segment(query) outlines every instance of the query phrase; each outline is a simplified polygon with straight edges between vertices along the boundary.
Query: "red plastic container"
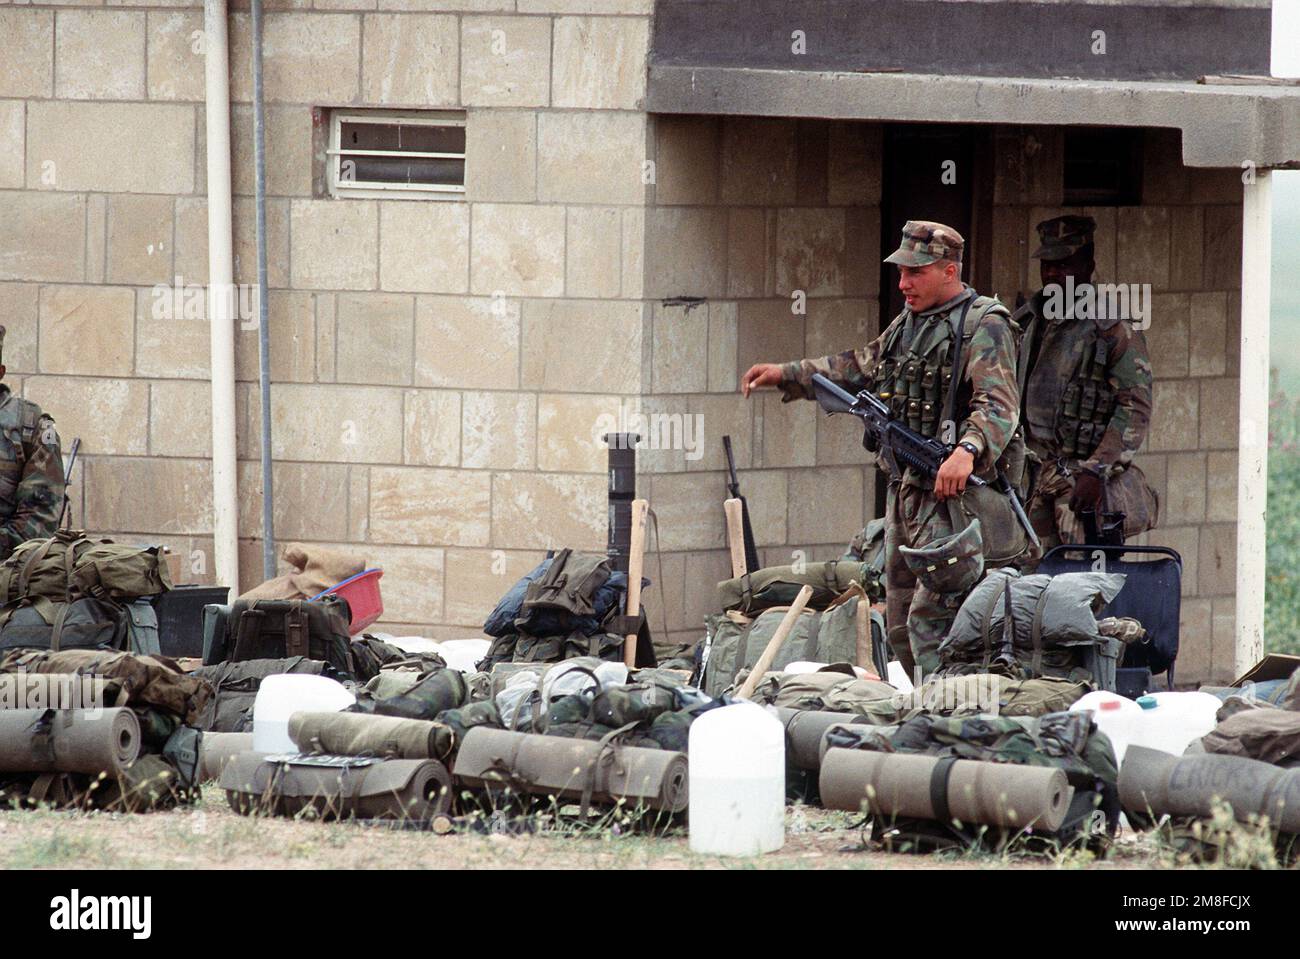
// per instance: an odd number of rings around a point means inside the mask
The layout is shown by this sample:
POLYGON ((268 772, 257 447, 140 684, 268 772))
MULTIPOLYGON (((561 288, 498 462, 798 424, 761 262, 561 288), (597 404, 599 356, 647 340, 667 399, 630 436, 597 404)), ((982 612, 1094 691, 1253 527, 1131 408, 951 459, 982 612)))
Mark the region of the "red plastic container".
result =
POLYGON ((382 569, 374 568, 356 574, 315 596, 313 600, 328 594, 336 594, 348 602, 351 615, 349 633, 354 636, 360 633, 380 618, 384 609, 380 592, 379 581, 383 574, 382 569))

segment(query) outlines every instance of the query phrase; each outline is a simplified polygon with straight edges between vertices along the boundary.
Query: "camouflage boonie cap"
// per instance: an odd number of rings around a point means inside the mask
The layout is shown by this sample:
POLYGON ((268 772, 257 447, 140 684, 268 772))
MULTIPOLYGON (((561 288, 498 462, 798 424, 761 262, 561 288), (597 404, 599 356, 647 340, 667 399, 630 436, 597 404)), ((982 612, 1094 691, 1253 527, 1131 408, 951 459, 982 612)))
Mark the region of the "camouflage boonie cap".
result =
POLYGON ((960 262, 965 239, 956 230, 946 225, 932 221, 908 221, 903 228, 899 249, 886 258, 883 262, 915 267, 924 266, 942 259, 947 259, 960 262))
POLYGON ((1082 249, 1086 245, 1092 243, 1096 224, 1095 220, 1091 217, 1079 215, 1064 215, 1040 222, 1036 227, 1040 237, 1041 244, 1031 257, 1051 261, 1065 259, 1082 249))
POLYGON ((915 549, 900 545, 899 550, 910 570, 927 589, 940 594, 965 593, 973 587, 984 571, 983 541, 980 523, 976 517, 962 530, 934 541, 923 548, 915 549))

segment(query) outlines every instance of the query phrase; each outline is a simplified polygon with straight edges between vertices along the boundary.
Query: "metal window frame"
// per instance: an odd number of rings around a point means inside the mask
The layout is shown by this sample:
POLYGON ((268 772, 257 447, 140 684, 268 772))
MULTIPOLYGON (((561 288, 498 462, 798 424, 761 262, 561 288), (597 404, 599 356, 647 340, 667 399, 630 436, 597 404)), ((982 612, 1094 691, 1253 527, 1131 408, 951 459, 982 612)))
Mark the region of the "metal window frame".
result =
POLYGON ((415 151, 369 150, 346 150, 341 145, 341 127, 344 122, 417 126, 466 127, 465 112, 415 112, 388 110, 359 110, 338 109, 331 111, 329 140, 326 152, 329 195, 333 198, 456 200, 464 199, 465 184, 415 184, 360 180, 343 181, 340 176, 344 156, 402 156, 418 158, 466 159, 465 153, 439 153, 415 151))

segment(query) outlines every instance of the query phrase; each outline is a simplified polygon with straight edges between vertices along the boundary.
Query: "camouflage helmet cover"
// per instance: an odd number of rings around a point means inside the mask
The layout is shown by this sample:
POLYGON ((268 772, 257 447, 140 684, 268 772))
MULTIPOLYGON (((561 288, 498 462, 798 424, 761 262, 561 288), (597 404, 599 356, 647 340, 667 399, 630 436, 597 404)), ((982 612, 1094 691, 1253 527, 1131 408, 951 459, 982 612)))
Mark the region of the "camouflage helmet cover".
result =
POLYGON ((962 530, 936 540, 921 548, 899 547, 900 552, 910 570, 924 586, 934 592, 942 594, 966 593, 977 582, 984 570, 983 539, 979 519, 975 518, 962 530))
POLYGON ((1045 220, 1037 224, 1036 229, 1040 238, 1040 247, 1032 254, 1033 258, 1052 261, 1066 259, 1093 242, 1093 236, 1097 223, 1092 217, 1080 215, 1064 215, 1045 220))
POLYGON ((904 226, 899 248, 883 261, 903 266, 921 267, 943 259, 961 262, 964 240, 960 233, 951 227, 934 221, 908 221, 904 226))

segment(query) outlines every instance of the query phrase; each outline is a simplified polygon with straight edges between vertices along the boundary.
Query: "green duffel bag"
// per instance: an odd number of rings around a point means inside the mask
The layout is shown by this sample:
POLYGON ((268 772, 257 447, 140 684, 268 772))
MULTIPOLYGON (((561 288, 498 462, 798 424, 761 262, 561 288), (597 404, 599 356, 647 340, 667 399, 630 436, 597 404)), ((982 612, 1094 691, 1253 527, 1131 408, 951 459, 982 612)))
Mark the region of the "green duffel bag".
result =
POLYGON ((60 530, 51 538, 31 540, 21 544, 0 565, 0 603, 14 601, 25 597, 64 601, 84 596, 123 601, 158 595, 172 588, 161 546, 142 547, 113 543, 110 539, 90 540, 82 531, 60 530))
POLYGON ((856 582, 873 602, 884 596, 880 584, 880 571, 870 564, 841 558, 836 560, 769 567, 717 583, 718 608, 724 611, 735 610, 749 615, 768 608, 791 605, 804 585, 813 585, 814 592, 807 605, 812 610, 825 609, 856 582))
MULTIPOLYGON (((862 590, 854 589, 845 593, 825 610, 803 610, 774 659, 770 669, 779 671, 792 662, 856 663, 860 632, 869 637, 870 623, 865 617, 860 623, 858 613, 862 590)), ((709 617, 706 621, 707 634, 700 688, 714 698, 736 683, 739 674, 756 663, 788 610, 771 607, 752 620, 735 611, 709 617)))

